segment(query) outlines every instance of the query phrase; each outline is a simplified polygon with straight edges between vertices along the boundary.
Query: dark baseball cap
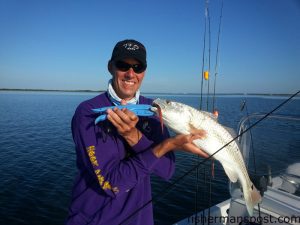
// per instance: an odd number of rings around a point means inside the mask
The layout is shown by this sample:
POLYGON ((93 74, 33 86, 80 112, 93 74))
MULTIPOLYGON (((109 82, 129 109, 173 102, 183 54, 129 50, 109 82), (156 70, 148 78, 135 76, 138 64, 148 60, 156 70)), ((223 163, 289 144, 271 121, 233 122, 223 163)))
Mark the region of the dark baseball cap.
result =
POLYGON ((146 51, 145 46, 141 43, 135 40, 131 39, 127 39, 122 41, 121 41, 116 44, 113 50, 111 58, 111 61, 117 61, 122 60, 126 58, 133 58, 137 60, 146 67, 147 66, 146 55, 146 51))

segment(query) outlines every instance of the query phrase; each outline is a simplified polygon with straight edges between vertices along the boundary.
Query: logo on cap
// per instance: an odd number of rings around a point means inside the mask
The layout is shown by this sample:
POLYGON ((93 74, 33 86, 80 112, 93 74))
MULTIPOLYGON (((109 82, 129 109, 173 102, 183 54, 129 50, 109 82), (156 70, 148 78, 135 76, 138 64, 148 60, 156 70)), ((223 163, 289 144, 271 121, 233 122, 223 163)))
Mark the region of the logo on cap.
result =
POLYGON ((134 51, 139 49, 139 46, 135 44, 130 43, 126 43, 122 46, 126 49, 129 50, 133 50, 134 51))

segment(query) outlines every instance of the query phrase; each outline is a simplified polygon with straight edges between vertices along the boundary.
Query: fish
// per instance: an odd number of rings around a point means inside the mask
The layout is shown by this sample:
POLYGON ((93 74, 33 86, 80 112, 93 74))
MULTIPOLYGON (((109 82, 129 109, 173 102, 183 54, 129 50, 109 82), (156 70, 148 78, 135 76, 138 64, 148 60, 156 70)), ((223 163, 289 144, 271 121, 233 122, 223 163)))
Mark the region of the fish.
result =
POLYGON ((209 155, 213 154, 231 141, 231 143, 215 154, 213 158, 219 161, 230 181, 234 183, 238 181, 241 185, 246 205, 247 210, 250 216, 252 216, 254 206, 262 201, 262 197, 250 179, 239 146, 236 141, 233 141, 234 138, 231 133, 222 125, 218 122, 215 115, 206 111, 201 111, 182 103, 158 98, 153 101, 151 109, 156 115, 161 117, 163 123, 177 134, 195 134, 197 130, 204 130, 206 133, 206 137, 201 139, 196 139, 192 141, 197 147, 204 151, 209 155))

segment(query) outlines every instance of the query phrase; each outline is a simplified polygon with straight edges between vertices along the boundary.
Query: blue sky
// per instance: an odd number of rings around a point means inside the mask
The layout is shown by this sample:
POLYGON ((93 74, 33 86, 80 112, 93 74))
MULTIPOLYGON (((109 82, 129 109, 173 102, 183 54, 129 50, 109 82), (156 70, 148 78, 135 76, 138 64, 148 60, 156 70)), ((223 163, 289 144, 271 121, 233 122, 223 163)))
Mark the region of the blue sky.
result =
MULTIPOLYGON (((202 59, 205 13, 205 0, 154 0, 150 1, 126 0, 95 1, 71 0, 0 0, 0 88, 80 89, 103 90, 107 88, 107 82, 111 77, 107 70, 107 63, 116 42, 127 38, 136 39, 144 43, 148 52, 148 68, 141 92, 200 92, 201 82, 202 59)), ((219 64, 217 83, 217 93, 293 93, 300 89, 300 0, 224 0, 223 17, 221 30, 219 64)), ((214 74, 218 25, 220 14, 221 0, 210 0, 209 5, 211 20, 211 74, 214 74)), ((208 54, 205 56, 205 68, 208 69, 208 54)), ((212 88, 212 79, 209 84, 212 88)), ((207 82, 204 86, 206 92, 207 82)))

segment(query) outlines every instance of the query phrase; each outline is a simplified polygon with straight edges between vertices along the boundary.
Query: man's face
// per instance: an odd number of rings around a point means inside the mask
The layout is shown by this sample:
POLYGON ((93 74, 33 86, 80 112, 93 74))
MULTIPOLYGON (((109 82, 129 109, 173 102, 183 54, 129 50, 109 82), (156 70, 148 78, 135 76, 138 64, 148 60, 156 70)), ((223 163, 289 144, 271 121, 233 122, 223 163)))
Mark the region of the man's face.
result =
POLYGON ((126 64, 135 65, 135 67, 139 67, 140 66, 140 62, 132 58, 126 58, 121 61, 117 62, 112 62, 112 66, 111 71, 113 78, 113 86, 116 93, 121 99, 128 100, 132 99, 135 95, 136 91, 140 88, 142 82, 145 74, 145 71, 144 71, 140 73, 135 72, 131 66, 127 71, 126 68, 126 64))

